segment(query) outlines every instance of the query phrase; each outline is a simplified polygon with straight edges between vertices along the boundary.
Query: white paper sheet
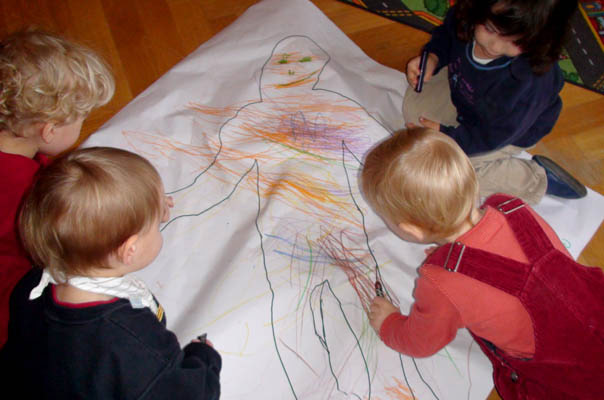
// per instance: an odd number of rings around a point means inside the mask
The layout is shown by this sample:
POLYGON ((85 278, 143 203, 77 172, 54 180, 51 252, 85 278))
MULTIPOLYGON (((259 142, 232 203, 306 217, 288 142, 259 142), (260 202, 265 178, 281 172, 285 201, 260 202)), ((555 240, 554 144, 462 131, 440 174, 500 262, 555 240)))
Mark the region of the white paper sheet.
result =
MULTIPOLYGON (((360 159, 370 146, 404 124, 400 113, 406 82, 403 74, 373 62, 308 0, 266 0, 250 8, 241 18, 209 41, 146 90, 88 140, 84 146, 107 145, 128 149, 148 157, 161 173, 166 189, 177 201, 170 220, 163 228, 165 243, 158 260, 140 273, 168 312, 168 324, 183 344, 205 331, 223 358, 222 399, 485 399, 492 387, 491 366, 465 331, 460 331, 455 341, 433 357, 418 359, 402 356, 384 346, 369 325, 358 295, 344 271, 333 265, 333 251, 346 249, 342 256, 361 273, 352 283, 373 282, 377 263, 390 294, 399 300, 403 313, 410 308, 416 270, 423 258, 423 247, 398 240, 369 209, 358 192, 357 177, 360 159)), ((538 209, 562 233, 576 256, 602 219, 602 197, 591 193, 586 201, 565 203, 548 199, 538 209), (600 207, 597 215, 585 215, 583 206, 600 207)))

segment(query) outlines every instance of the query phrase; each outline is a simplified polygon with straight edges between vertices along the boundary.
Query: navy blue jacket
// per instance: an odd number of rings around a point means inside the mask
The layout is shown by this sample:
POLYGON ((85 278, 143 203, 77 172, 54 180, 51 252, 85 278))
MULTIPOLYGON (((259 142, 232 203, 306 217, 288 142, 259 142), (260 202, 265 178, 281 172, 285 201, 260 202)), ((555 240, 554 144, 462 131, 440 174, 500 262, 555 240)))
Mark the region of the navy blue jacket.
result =
POLYGON ((440 130, 454 139, 468 155, 476 154, 494 150, 510 144, 525 148, 533 145, 550 132, 558 118, 563 104, 558 94, 564 83, 563 76, 557 63, 545 74, 538 76, 533 73, 527 59, 522 55, 514 58, 500 57, 485 65, 478 64, 472 58, 472 42, 463 42, 457 39, 456 30, 455 7, 451 7, 443 24, 435 29, 429 42, 424 48, 438 56, 439 62, 435 74, 443 67, 448 66, 448 74, 451 93, 451 99, 457 110, 459 127, 441 125, 440 130))
POLYGON ((8 341, 0 355, 2 388, 7 393, 15 393, 16 398, 35 399, 218 399, 220 395, 219 375, 221 367, 221 356, 207 344, 192 343, 181 349, 175 335, 165 328, 165 318, 161 322, 148 308, 134 309, 126 299, 79 308, 65 307, 54 302, 50 285, 46 288, 42 296, 34 300, 28 300, 29 293, 40 281, 41 271, 35 268, 21 280, 12 294, 8 341))

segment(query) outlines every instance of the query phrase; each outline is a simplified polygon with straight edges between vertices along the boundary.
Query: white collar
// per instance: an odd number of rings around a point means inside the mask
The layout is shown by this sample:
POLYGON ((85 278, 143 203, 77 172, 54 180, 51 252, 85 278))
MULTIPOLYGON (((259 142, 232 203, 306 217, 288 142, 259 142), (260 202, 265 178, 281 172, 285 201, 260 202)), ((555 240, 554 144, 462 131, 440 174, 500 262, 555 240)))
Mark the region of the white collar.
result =
POLYGON ((474 40, 472 44, 472 57, 474 61, 482 65, 485 65, 494 60, 495 58, 488 59, 486 58, 480 58, 476 56, 475 49, 476 41, 474 40))
POLYGON ((150 291, 144 282, 131 276, 115 277, 96 277, 74 276, 66 277, 62 274, 56 279, 45 269, 44 270, 40 282, 30 293, 29 299, 32 300, 41 296, 44 290, 49 284, 66 283, 79 289, 90 292, 109 295, 130 300, 132 308, 141 308, 148 307, 153 313, 157 312, 158 305, 150 291))

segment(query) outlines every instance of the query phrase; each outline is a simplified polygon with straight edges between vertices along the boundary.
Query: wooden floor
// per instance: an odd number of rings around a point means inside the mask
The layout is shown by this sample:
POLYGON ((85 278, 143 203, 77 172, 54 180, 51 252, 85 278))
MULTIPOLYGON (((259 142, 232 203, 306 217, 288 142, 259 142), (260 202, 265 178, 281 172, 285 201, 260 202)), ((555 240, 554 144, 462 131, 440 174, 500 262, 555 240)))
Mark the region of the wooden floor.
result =
MULTIPOLYGON (((91 134, 142 91, 192 51, 232 22, 258 0, 1 0, 0 5, 0 36, 31 25, 59 33, 90 46, 104 56, 112 66, 117 82, 116 94, 110 104, 93 112, 84 125, 82 139, 91 134)), ((554 131, 538 144, 533 152, 549 156, 563 165, 589 187, 604 194, 604 96, 567 84, 562 93, 564 108, 554 131)), ((408 60, 418 54, 420 48, 428 39, 428 34, 333 0, 312 0, 316 5, 369 56, 382 64, 403 71, 408 60)), ((579 258, 585 264, 604 266, 604 226, 602 226, 579 258)), ((495 393, 489 399, 498 399, 495 393)))

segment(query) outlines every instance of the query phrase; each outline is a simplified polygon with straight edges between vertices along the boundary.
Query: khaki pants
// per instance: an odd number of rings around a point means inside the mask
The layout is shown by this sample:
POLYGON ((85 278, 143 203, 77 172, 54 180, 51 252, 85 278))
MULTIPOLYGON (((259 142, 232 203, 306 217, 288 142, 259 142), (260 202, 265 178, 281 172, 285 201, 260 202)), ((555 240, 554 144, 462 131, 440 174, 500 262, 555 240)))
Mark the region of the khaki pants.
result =
MULTIPOLYGON (((534 161, 515 157, 525 149, 513 145, 509 145, 500 149, 482 154, 471 156, 470 160, 476 171, 480 187, 480 197, 485 197, 495 193, 504 193, 522 198, 526 202, 530 204, 537 204, 545 194, 547 186, 547 179, 545 170, 534 161)), ((444 68, 428 82, 424 83, 422 92, 417 94, 411 86, 407 89, 403 103, 403 114, 405 122, 410 122, 419 125, 418 117, 422 116, 448 126, 458 126, 456 109, 451 100, 447 73, 448 69, 444 68)))

